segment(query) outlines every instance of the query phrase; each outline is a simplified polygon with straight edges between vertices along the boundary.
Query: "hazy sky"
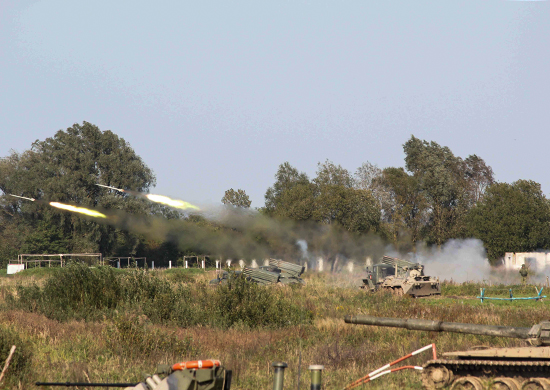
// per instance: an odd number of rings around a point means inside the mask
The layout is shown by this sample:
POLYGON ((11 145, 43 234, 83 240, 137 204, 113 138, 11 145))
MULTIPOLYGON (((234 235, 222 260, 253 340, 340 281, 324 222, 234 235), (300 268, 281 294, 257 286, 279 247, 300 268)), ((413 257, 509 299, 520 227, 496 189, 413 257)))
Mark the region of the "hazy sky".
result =
POLYGON ((278 164, 287 161, 313 178, 318 162, 329 159, 353 172, 366 160, 381 166, 404 166, 402 146, 412 135, 444 145, 463 158, 475 153, 493 167, 498 181, 511 182, 521 178, 536 180, 549 195, 550 126, 550 2, 477 1, 473 2, 299 1, 244 2, 112 1, 4 0, 0 2, 0 156, 30 148, 32 141, 53 136, 56 131, 86 120, 127 140, 157 176, 156 192, 196 202, 219 203, 227 188, 242 188, 250 195, 253 207, 263 206, 265 190, 273 183, 278 164))

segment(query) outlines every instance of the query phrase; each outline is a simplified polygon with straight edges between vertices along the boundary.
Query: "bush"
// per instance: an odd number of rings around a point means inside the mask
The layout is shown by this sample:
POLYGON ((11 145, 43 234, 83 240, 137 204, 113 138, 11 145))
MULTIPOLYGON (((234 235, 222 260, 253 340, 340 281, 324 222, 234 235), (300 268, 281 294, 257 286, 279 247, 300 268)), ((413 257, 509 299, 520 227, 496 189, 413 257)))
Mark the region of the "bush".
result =
POLYGON ((47 279, 42 289, 35 284, 27 287, 21 285, 17 285, 17 298, 12 297, 7 300, 11 307, 44 314, 49 318, 64 321, 72 318, 81 319, 92 319, 99 318, 103 315, 105 310, 116 308, 119 303, 122 290, 119 275, 116 275, 113 269, 109 267, 92 268, 79 264, 73 264, 64 268, 47 279))
POLYGON ((17 285, 15 294, 9 295, 6 300, 9 308, 44 314, 49 318, 61 321, 73 319, 95 320, 106 317, 113 318, 121 311, 136 315, 145 314, 152 323, 163 324, 173 324, 184 327, 196 325, 203 325, 227 328, 237 325, 250 328, 265 327, 277 328, 312 322, 313 316, 311 311, 300 307, 290 298, 285 295, 285 289, 261 286, 247 281, 243 278, 237 278, 229 285, 211 289, 204 283, 185 284, 181 283, 174 284, 151 273, 140 270, 120 272, 109 267, 90 268, 76 264, 60 270, 45 281, 43 288, 35 284, 29 286, 17 285))
POLYGON ((231 327, 237 324, 251 328, 262 327, 277 328, 296 325, 302 323, 311 323, 313 318, 312 312, 301 307, 289 299, 283 296, 283 292, 274 286, 263 286, 247 281, 243 278, 236 278, 232 283, 218 288, 215 295, 215 313, 218 321, 216 325, 224 327, 231 327))

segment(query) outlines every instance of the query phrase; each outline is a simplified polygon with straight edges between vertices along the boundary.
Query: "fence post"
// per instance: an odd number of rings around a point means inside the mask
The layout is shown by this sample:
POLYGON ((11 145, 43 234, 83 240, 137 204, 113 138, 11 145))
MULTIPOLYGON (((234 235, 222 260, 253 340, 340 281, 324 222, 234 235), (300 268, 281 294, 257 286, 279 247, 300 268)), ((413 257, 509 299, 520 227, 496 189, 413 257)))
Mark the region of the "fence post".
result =
POLYGON ((154 270, 154 261, 152 261, 152 270, 154 270))
POLYGON ((188 266, 188 262, 189 261, 185 260, 185 267, 187 270, 188 266))
POLYGON ((169 261, 169 269, 173 268, 172 267, 172 261, 169 261))

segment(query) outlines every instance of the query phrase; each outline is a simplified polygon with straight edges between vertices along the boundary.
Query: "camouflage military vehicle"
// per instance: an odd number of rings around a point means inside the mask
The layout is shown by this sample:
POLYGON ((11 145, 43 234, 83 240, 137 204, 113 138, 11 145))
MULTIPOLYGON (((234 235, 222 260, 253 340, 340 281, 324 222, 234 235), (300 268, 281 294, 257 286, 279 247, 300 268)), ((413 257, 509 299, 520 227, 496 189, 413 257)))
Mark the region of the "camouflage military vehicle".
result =
MULTIPOLYGON (((36 386, 80 387, 84 388, 93 387, 118 387, 127 390, 231 390, 232 371, 224 368, 218 360, 199 360, 197 361, 188 361, 171 365, 159 365, 156 374, 146 376, 144 381, 139 383, 101 383, 79 382, 35 382, 36 386)), ((273 362, 271 365, 273 369, 273 390, 284 390, 284 372, 288 365, 284 362, 273 362)), ((309 369, 311 373, 311 389, 321 390, 322 386, 322 372, 325 366, 319 365, 310 365, 309 369)))
POLYGON ((270 259, 268 266, 262 266, 257 269, 249 268, 245 268, 241 271, 235 271, 234 274, 229 272, 225 271, 216 278, 208 282, 212 285, 224 285, 228 283, 232 277, 237 277, 244 275, 249 280, 262 285, 280 284, 284 285, 299 284, 306 284, 300 276, 303 274, 305 268, 302 266, 280 260, 270 259))
POLYGON ((441 294, 440 282, 438 278, 425 276, 423 270, 423 265, 405 260, 384 256, 379 264, 367 267, 368 278, 364 279, 361 288, 371 291, 376 291, 381 289, 393 292, 398 295, 407 295, 415 297, 421 297, 441 294))
POLYGON ((345 323, 368 325, 396 327, 412 330, 461 333, 466 334, 486 335, 524 339, 532 346, 508 348, 488 348, 442 354, 446 359, 430 360, 424 364, 422 374, 422 381, 425 389, 439 389, 449 386, 453 390, 464 389, 480 390, 485 389, 512 390, 543 390, 550 389, 550 321, 545 321, 530 327, 519 327, 497 326, 444 322, 419 319, 384 318, 365 315, 349 316, 345 317, 345 323))
POLYGON ((102 383, 36 382, 36 386, 62 386, 67 387, 71 386, 80 387, 123 387, 127 390, 230 390, 232 375, 232 371, 224 368, 218 360, 199 360, 179 363, 172 365, 159 365, 156 374, 146 377, 144 382, 128 384, 124 383, 102 383))
POLYGON ((284 261, 275 259, 269 259, 269 265, 259 267, 260 270, 264 270, 270 272, 279 274, 279 282, 285 285, 294 284, 305 284, 305 282, 300 276, 305 272, 305 267, 299 265, 284 261))

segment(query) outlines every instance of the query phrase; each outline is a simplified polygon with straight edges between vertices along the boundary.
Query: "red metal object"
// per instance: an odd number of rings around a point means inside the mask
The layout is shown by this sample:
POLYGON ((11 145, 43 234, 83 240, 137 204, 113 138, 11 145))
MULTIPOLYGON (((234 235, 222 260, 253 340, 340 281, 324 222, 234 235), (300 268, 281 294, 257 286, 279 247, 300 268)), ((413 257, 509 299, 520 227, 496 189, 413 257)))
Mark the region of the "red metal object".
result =
POLYGON ((384 366, 353 382, 346 387, 345 390, 349 390, 354 388, 360 385, 368 382, 383 375, 398 371, 405 369, 412 369, 421 370, 424 368, 417 366, 404 366, 396 368, 390 369, 390 367, 420 353, 432 348, 432 355, 434 360, 437 359, 436 348, 435 344, 430 344, 398 359, 384 366))

